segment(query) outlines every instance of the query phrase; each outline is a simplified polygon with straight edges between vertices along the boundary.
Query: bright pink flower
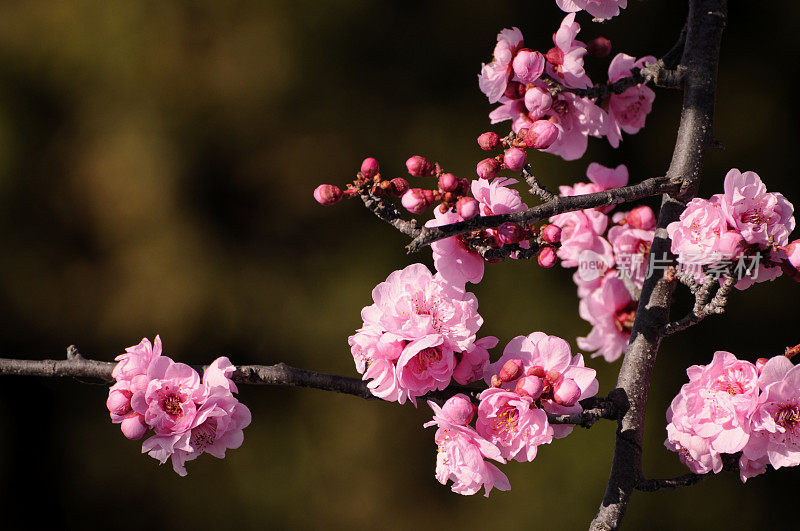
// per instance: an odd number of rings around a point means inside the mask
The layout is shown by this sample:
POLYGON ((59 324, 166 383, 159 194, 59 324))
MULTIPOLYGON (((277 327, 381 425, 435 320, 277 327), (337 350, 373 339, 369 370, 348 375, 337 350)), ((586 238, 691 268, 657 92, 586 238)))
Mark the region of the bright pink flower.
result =
MULTIPOLYGON (((599 236, 605 232, 608 224, 608 218, 601 208, 595 208, 579 211, 588 218, 592 232, 599 236)), ((603 191, 602 187, 594 183, 582 183, 578 182, 571 186, 559 186, 559 195, 563 197, 568 197, 580 195, 584 195, 603 191)), ((551 221, 563 215, 552 217, 551 221)))
POLYGON ((143 338, 139 344, 125 349, 127 353, 116 356, 115 361, 119 362, 112 371, 112 377, 118 380, 131 380, 134 376, 145 375, 150 364, 153 360, 161 356, 162 346, 160 336, 156 335, 153 346, 147 338, 143 338))
POLYGON ((723 210, 719 203, 699 198, 695 198, 689 203, 678 221, 669 224, 667 228, 668 234, 672 241, 671 246, 672 252, 678 255, 678 262, 682 264, 700 266, 714 263, 724 259, 734 258, 739 252, 742 239, 739 233, 729 229, 723 210))
POLYGON ((112 375, 117 382, 110 388, 107 404, 113 424, 121 424, 121 428, 126 437, 136 439, 141 438, 146 431, 146 424, 144 418, 140 413, 132 412, 131 400, 136 396, 137 400, 142 399, 151 379, 147 375, 148 369, 153 362, 161 357, 162 345, 159 335, 157 335, 152 346, 148 339, 144 338, 138 345, 126 348, 126 353, 118 356, 114 359, 119 362, 112 371, 112 375))
MULTIPOLYGON (((620 94, 612 94, 609 99, 608 112, 608 122, 606 133, 608 139, 613 148, 617 148, 621 140, 621 132, 624 131, 629 134, 636 134, 645 124, 646 117, 650 113, 655 96, 654 91, 642 83, 629 88, 620 94)), ((631 76, 631 68, 642 68, 647 63, 656 63, 655 57, 647 56, 638 60, 626 54, 618 54, 612 61, 609 67, 609 83, 615 82, 623 78, 631 76)))
POLYGON ((524 104, 532 121, 540 118, 548 111, 552 108, 553 100, 550 92, 543 87, 536 85, 526 91, 524 99, 524 104))
POLYGON ((313 195, 315 200, 322 205, 328 206, 336 203, 343 198, 343 192, 337 185, 321 184, 314 190, 313 195))
POLYGON ((622 278, 631 278, 640 288, 645 279, 649 263, 649 253, 655 234, 655 230, 647 230, 615 225, 608 230, 608 239, 614 250, 614 260, 622 278))
POLYGON ((740 232, 746 243, 765 247, 772 244, 782 246, 788 244, 788 237, 795 227, 795 221, 793 215, 793 205, 779 193, 768 193, 761 179, 755 172, 749 171, 742 173, 737 169, 731 169, 725 177, 724 186, 724 195, 720 196, 722 210, 729 224, 740 232))
POLYGON ((626 165, 621 164, 614 168, 607 167, 595 162, 591 162, 587 168, 586 174, 591 182, 599 186, 601 190, 607 190, 628 185, 629 179, 629 173, 626 165))
POLYGON ((456 363, 455 355, 452 349, 442 345, 444 338, 439 334, 430 334, 419 339, 411 341, 404 349, 397 361, 396 370, 398 384, 408 399, 415 403, 415 397, 423 395, 430 391, 444 389, 449 385, 456 363))
POLYGON ((453 379, 460 384, 465 385, 483 379, 484 373, 489 363, 490 357, 488 350, 493 348, 498 344, 498 339, 493 336, 488 336, 475 341, 475 345, 469 350, 462 353, 456 367, 453 372, 453 379))
POLYGON ((538 445, 549 444, 553 437, 553 428, 549 425, 546 412, 536 406, 532 398, 499 388, 490 388, 481 393, 476 426, 478 433, 499 448, 504 458, 520 461, 531 461, 536 457, 538 445))
POLYGON ((620 10, 627 7, 627 0, 556 0, 558 7, 567 12, 573 13, 581 10, 585 10, 594 17, 601 19, 607 19, 619 15, 620 10))
MULTIPOLYGON (((432 242, 431 247, 433 255, 435 268, 444 280, 462 286, 467 282, 477 283, 481 281, 484 271, 484 260, 478 253, 467 247, 462 236, 455 236, 432 242)), ((434 227, 449 224, 464 220, 461 216, 449 210, 443 213, 437 207, 434 211, 435 218, 426 222, 425 227, 434 227)), ((475 203, 476 208, 479 203, 475 203)))
POLYGON ((526 49, 522 49, 517 52, 512 65, 516 80, 524 84, 531 83, 539 79, 544 70, 546 61, 543 55, 539 52, 526 49))
POLYGON ((513 171, 518 171, 522 169, 526 161, 526 154, 524 150, 514 147, 513 147, 506 150, 503 157, 503 162, 506 168, 513 171))
POLYGON ((587 88, 593 85, 586 73, 583 66, 583 57, 586 53, 586 47, 582 42, 574 40, 580 29, 580 25, 575 22, 575 13, 570 13, 563 20, 558 30, 553 36, 555 47, 547 53, 547 74, 566 86, 572 88, 587 88))
POLYGON ((495 103, 502 97, 513 72, 512 63, 517 52, 523 46, 523 36, 519 29, 515 27, 511 29, 504 29, 498 34, 492 62, 488 64, 483 64, 479 80, 479 88, 488 98, 490 103, 495 103))
POLYGON ((407 342, 391 333, 383 333, 377 328, 366 326, 348 338, 357 371, 363 375, 371 363, 377 359, 386 359, 390 361, 394 361, 398 359, 407 342))
POLYGON ((749 460, 763 462, 765 457, 773 468, 800 465, 800 369, 783 356, 776 356, 768 361, 763 368, 759 377, 758 383, 762 391, 755 409, 750 418, 750 437, 743 449, 743 456, 749 460))
POLYGON ((153 361, 148 369, 147 376, 149 380, 145 393, 135 393, 132 397, 131 405, 135 412, 144 416, 145 422, 155 431, 156 435, 175 435, 187 431, 193 424, 197 410, 197 404, 202 403, 204 390, 199 376, 196 371, 186 364, 175 362, 164 355, 153 361))
MULTIPOLYGON (((549 222, 561 228, 561 245, 557 253, 562 262, 563 267, 587 266, 598 267, 593 278, 601 277, 605 270, 613 266, 613 248, 606 240, 598 235, 597 229, 601 229, 600 234, 604 231, 607 218, 604 214, 593 210, 591 220, 584 211, 575 211, 561 214, 551 217, 549 222), (593 260, 587 260, 590 256, 593 260)), ((586 274, 585 279, 590 280, 590 275, 586 274)))
POLYGON ((592 357, 603 356, 608 362, 612 362, 619 358, 627 347, 636 312, 637 304, 633 299, 623 280, 607 274, 603 279, 600 287, 581 299, 579 306, 579 313, 582 318, 592 324, 593 328, 587 336, 576 338, 579 348, 589 351, 594 351, 592 357))
MULTIPOLYGON (((556 414, 567 414, 578 413, 584 410, 578 401, 571 406, 560 405, 554 400, 552 387, 559 379, 571 379, 577 384, 580 390, 579 400, 594 396, 597 392, 599 385, 595 377, 595 370, 585 367, 582 354, 577 354, 573 357, 568 343, 559 337, 547 335, 541 332, 535 332, 527 336, 518 336, 511 340, 505 348, 502 356, 498 361, 488 366, 485 376, 486 383, 491 385, 491 377, 497 374, 507 361, 517 359, 522 361, 521 377, 536 375, 541 378, 547 375, 548 388, 544 390, 540 398, 541 406, 546 412, 556 414)), ((553 436, 562 439, 572 431, 573 425, 554 425, 553 436)), ((510 391, 515 389, 518 379, 501 384, 501 388, 510 391)))
POLYGON ((585 153, 588 143, 588 136, 600 137, 605 134, 607 116, 605 112, 593 102, 586 98, 580 98, 571 93, 561 92, 557 96, 548 114, 560 130, 559 139, 548 148, 546 152, 560 156, 565 160, 575 160, 581 157, 585 153))
POLYGON ((624 222, 631 227, 637 229, 642 229, 646 230, 655 229, 657 222, 657 220, 654 213, 650 207, 643 205, 634 208, 625 215, 624 222))
POLYGON ((181 476, 186 476, 185 462, 195 459, 205 452, 221 459, 225 457, 226 450, 238 448, 243 442, 243 429, 251 423, 251 415, 249 409, 238 401, 233 395, 237 390, 236 385, 230 378, 235 369, 226 356, 214 361, 205 371, 202 379, 203 397, 189 431, 167 435, 157 435, 145 441, 142 450, 163 463, 170 457, 174 470, 181 476))
POLYGON ((471 189, 473 196, 478 200, 481 205, 480 211, 482 216, 486 216, 496 214, 504 214, 526 210, 528 208, 526 204, 522 202, 519 192, 509 186, 518 183, 515 179, 498 178, 490 181, 483 179, 479 179, 472 182, 471 189))
POLYGON ((459 393, 449 398, 440 409, 435 403, 429 402, 430 406, 434 411, 434 421, 430 425, 436 425, 443 427, 448 425, 459 426, 466 426, 473 420, 478 409, 466 395, 459 393))
POLYGON ((740 478, 743 483, 747 481, 750 478, 765 473, 769 464, 769 458, 765 455, 759 459, 754 460, 748 459, 745 455, 741 455, 739 462, 740 478))

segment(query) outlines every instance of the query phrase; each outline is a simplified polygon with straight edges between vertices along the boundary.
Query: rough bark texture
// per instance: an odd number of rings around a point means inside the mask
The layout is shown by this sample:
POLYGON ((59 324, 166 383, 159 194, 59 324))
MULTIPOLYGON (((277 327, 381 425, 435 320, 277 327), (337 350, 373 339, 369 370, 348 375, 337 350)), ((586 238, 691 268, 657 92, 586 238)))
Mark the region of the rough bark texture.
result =
MULTIPOLYGON (((684 95, 681 119, 675 147, 667 177, 681 180, 681 188, 674 196, 666 194, 663 199, 655 238, 651 250, 651 257, 660 257, 671 249, 665 226, 678 219, 686 204, 696 193, 706 150, 713 141, 712 128, 717 68, 722 32, 726 23, 727 6, 725 0, 690 0, 686 40, 680 66, 683 71, 684 95)), ((620 527, 631 494, 642 479, 641 461, 645 411, 652 372, 662 337, 661 330, 669 319, 669 310, 675 283, 664 278, 663 271, 655 271, 644 283, 630 342, 618 378, 617 387, 626 397, 629 405, 619 422, 611 473, 601 506, 591 525, 592 530, 612 530, 620 527)))

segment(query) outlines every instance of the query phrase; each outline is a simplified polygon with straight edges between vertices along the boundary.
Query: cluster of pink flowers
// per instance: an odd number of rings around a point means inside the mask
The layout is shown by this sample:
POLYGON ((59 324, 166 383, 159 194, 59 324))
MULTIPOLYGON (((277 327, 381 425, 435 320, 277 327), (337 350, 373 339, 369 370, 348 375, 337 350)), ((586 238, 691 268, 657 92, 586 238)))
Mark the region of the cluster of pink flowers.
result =
POLYGON ((566 12, 573 13, 584 10, 594 17, 601 19, 607 19, 619 15, 620 10, 627 7, 627 0, 556 0, 557 6, 566 12))
POLYGON ((550 443, 553 439, 566 437, 574 427, 570 425, 550 425, 547 414, 569 414, 582 412, 579 400, 594 396, 598 389, 595 371, 584 366, 582 354, 572 356, 569 346, 563 339, 538 332, 525 336, 519 336, 511 340, 498 361, 485 367, 485 381, 491 386, 481 393, 477 407, 464 395, 460 394, 449 399, 441 409, 433 402, 428 403, 434 411, 434 419, 424 426, 438 426, 435 438, 438 448, 436 477, 444 485, 448 479, 453 480, 452 491, 464 494, 475 494, 483 485, 487 497, 493 486, 503 491, 511 488, 507 478, 495 465, 485 462, 485 457, 502 463, 509 459, 527 463, 535 458, 540 445, 550 443), (475 418, 475 428, 469 426, 475 418))
MULTIPOLYGON (((579 348, 593 352, 593 357, 602 356, 609 362, 617 360, 627 346, 634 320, 637 301, 634 295, 643 285, 648 268, 649 252, 655 233, 656 217, 648 206, 639 206, 628 212, 616 212, 609 221, 609 208, 569 212, 552 217, 549 222, 561 228, 561 245, 557 253, 563 267, 577 267, 573 279, 578 288, 580 316, 593 326, 588 336, 577 338, 579 348)), ((593 193, 628 185, 628 172, 624 164, 612 169, 596 163, 591 163, 586 171, 589 182, 578 182, 574 186, 560 186, 560 195, 569 196, 593 193)))
POLYGON ((146 337, 138 345, 127 348, 125 353, 116 358, 117 364, 112 373, 116 382, 110 389, 107 404, 113 423, 120 423, 123 434, 130 439, 142 439, 150 430, 153 435, 144 441, 142 450, 163 463, 170 458, 174 469, 181 477, 186 475, 185 463, 207 453, 219 458, 224 458, 226 450, 238 448, 243 442, 243 430, 251 421, 250 411, 232 395, 238 391, 230 376, 235 369, 226 356, 218 358, 205 370, 202 379, 193 368, 163 356, 160 337, 156 336, 153 345, 146 337))
MULTIPOLYGON (((733 260, 748 258, 754 266, 738 273, 736 287, 744 290, 755 282, 771 281, 780 276, 788 262, 795 270, 797 258, 789 255, 794 249, 789 249, 789 235, 795 227, 792 204, 780 193, 767 192, 766 187, 758 175, 751 171, 741 172, 737 169, 731 169, 724 179, 724 193, 714 195, 710 200, 695 198, 690 202, 678 221, 672 223, 666 228, 673 243, 671 249, 684 269, 693 274, 700 280, 709 272, 730 266, 733 260)), ((732 271, 727 271, 728 276, 734 276, 732 271)))
MULTIPOLYGON (((543 150, 569 160, 580 158, 586 150, 589 136, 607 137, 612 146, 617 147, 621 139, 621 130, 633 135, 643 127, 655 96, 653 91, 641 84, 629 88, 621 94, 611 94, 605 102, 596 98, 580 97, 568 91, 552 91, 549 83, 554 81, 570 89, 585 89, 594 85, 584 69, 584 57, 589 49, 586 44, 575 39, 581 27, 575 20, 575 13, 571 12, 564 19, 553 37, 554 47, 544 53, 525 48, 522 34, 518 28, 505 29, 498 34, 492 62, 483 65, 479 79, 479 86, 491 103, 502 104, 488 115, 493 124, 511 119, 513 131, 517 133, 535 128, 543 129, 546 121, 556 126, 550 134, 554 137, 543 150)), ((608 73, 610 83, 632 75, 632 70, 656 61, 650 55, 637 60, 629 55, 618 54, 611 62, 608 73)), ((583 2, 565 1, 561 7, 568 11, 584 9, 609 16, 617 15, 620 2, 588 0, 583 2)), ((611 43, 599 37, 591 48, 596 56, 608 55, 611 43)))
POLYGON ((735 354, 718 350, 709 365, 690 367, 687 371, 690 381, 682 387, 667 412, 667 448, 678 453, 682 462, 696 473, 720 472, 723 468, 722 454, 742 453, 738 463, 742 481, 765 472, 768 464, 776 468, 800 465, 800 369, 785 356, 777 356, 768 360, 761 358, 755 364, 737 359, 735 354))

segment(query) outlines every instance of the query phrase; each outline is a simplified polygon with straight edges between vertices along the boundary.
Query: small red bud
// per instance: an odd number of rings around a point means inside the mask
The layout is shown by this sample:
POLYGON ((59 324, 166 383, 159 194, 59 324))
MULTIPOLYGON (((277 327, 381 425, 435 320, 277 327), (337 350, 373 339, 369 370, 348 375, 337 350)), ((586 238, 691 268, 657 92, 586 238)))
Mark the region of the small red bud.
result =
POLYGON ((600 58, 607 57, 610 53, 612 48, 611 40, 601 36, 592 40, 587 43, 587 54, 593 57, 600 58))
POLYGON ((560 242, 562 229, 558 226, 553 224, 547 224, 541 228, 541 235, 543 240, 551 244, 555 244, 560 242))
POLYGON ((500 147, 501 143, 500 137, 497 133, 491 132, 485 132, 478 137, 477 141, 481 149, 488 151, 492 151, 500 147))
POLYGON ((456 203, 456 210, 459 216, 461 216, 464 220, 472 218, 479 214, 479 205, 478 201, 470 197, 461 197, 456 203))
POLYGON ((416 177, 428 176, 433 174, 433 167, 429 161, 424 157, 418 155, 414 155, 407 160, 406 163, 407 169, 409 174, 416 177))
POLYGON ((525 239, 526 236, 525 231, 520 225, 510 222, 505 222, 498 227, 498 238, 501 244, 515 244, 525 239))
POLYGON ((482 179, 490 180, 496 176, 500 169, 500 163, 496 159, 492 158, 488 158, 479 162, 476 169, 477 171, 477 175, 482 179))
POLYGON ((431 206, 435 200, 435 196, 433 191, 419 188, 414 188, 406 191, 406 192, 401 199, 401 204, 410 212, 416 214, 421 214, 431 206))
POLYGON ((511 359, 506 362, 501 369, 498 377, 501 382, 508 382, 513 380, 517 378, 521 375, 522 369, 523 364, 521 359, 511 359))
POLYGON ((407 180, 398 176, 390 181, 390 193, 397 197, 402 197, 409 188, 409 184, 407 180))
POLYGON ((545 268, 549 268, 554 266, 556 262, 556 254, 552 247, 546 246, 540 249, 537 256, 537 260, 540 266, 545 268))
POLYGON ((459 179, 451 173, 443 173, 439 178, 439 190, 443 192, 453 192, 459 187, 460 183, 459 179))
POLYGON ((321 184, 314 191, 314 199, 319 203, 323 205, 331 205, 336 203, 342 198, 343 194, 342 190, 338 186, 327 184, 321 184))
POLYGON ((523 140, 524 144, 528 147, 536 149, 546 149, 552 145, 558 138, 559 131, 556 125, 552 122, 548 120, 537 120, 528 130, 523 140))
POLYGON ((657 221, 652 209, 648 206, 642 205, 634 208, 627 214, 626 219, 627 224, 633 228, 649 230, 655 228, 657 221))
POLYGON ((379 171, 379 166, 378 162, 375 158, 369 157, 362 162, 361 168, 361 172, 365 179, 371 179, 377 175, 379 171))

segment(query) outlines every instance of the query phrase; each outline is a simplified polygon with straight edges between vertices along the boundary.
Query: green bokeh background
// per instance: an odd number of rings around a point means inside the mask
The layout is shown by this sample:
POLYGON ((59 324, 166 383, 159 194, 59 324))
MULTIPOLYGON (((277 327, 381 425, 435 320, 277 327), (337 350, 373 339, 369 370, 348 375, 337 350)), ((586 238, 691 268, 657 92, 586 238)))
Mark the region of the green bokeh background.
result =
MULTIPOLYGON (((349 182, 366 154, 379 158, 384 174, 401 175, 408 155, 425 154, 459 175, 472 176, 481 154, 473 139, 488 127, 489 106, 475 83, 481 62, 489 60, 497 31, 519 25, 528 46, 545 51, 563 14, 552 0, 476 2, 275 1, 253 2, 51 1, 0 2, 0 354, 7 357, 60 358, 72 342, 87 356, 108 360, 144 336, 162 335, 168 356, 196 364, 227 354, 235 363, 286 363, 341 374, 355 374, 345 338, 360 326, 359 310, 370 302, 370 290, 392 271, 431 255, 405 256, 405 239, 353 202, 323 209, 310 198, 316 184, 349 182)), ((604 422, 541 449, 535 463, 505 465, 513 491, 461 498, 435 481, 433 430, 422 430, 429 408, 376 403, 312 390, 242 386, 240 397, 254 412, 243 446, 221 462, 207 455, 191 464, 185 479, 140 453, 140 443, 126 440, 106 416, 106 387, 71 380, 0 379, 0 505, 9 528, 38 524, 74 528, 387 528, 582 528, 590 521, 601 498, 613 448, 614 425, 604 422)), ((768 185, 798 203, 798 116, 793 61, 800 10, 794 1, 760 7, 733 1, 720 69, 716 135, 727 149, 709 153, 700 192, 706 197, 720 190, 728 168, 756 169, 768 185)), ((753 360, 798 342, 796 284, 784 279, 733 296, 728 314, 664 342, 651 391, 644 459, 648 476, 669 476, 685 472, 675 455, 663 449, 665 408, 684 381, 688 364, 708 362, 716 348, 753 360)), ((625 524, 633 529, 737 528, 780 524, 792 518, 800 469, 783 469, 741 484, 735 474, 723 474, 690 489, 634 495, 625 524)), ((484 281, 474 288, 486 323, 481 332, 507 340, 538 330, 573 340, 590 329, 577 315, 577 301, 569 270, 543 270, 528 262, 489 266, 484 281)), ((594 139, 584 160, 567 163, 543 153, 531 156, 537 175, 550 187, 582 180, 587 163, 628 164, 634 181, 666 172, 679 117, 680 93, 660 90, 646 128, 614 150, 594 139)), ((620 53, 660 55, 673 44, 685 17, 684 2, 633 2, 623 16, 600 26, 581 13, 584 40, 605 34, 620 53)), ((593 359, 604 394, 612 388, 619 365, 593 359)), ((602 80, 607 59, 589 67, 602 80)))

